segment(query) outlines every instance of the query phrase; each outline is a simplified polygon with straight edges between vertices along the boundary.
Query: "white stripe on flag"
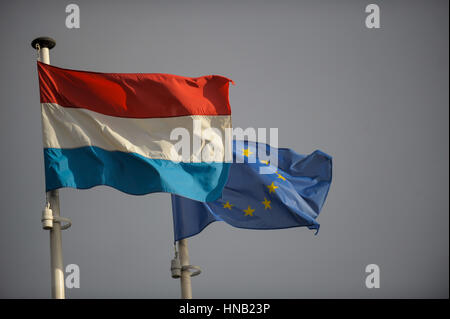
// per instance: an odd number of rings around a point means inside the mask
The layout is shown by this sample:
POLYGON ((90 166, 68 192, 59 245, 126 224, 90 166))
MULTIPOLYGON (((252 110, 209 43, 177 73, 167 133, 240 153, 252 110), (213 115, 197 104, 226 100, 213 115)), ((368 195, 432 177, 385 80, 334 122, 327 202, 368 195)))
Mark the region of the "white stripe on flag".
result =
POLYGON ((153 159, 165 159, 179 162, 181 158, 175 150, 174 146, 180 139, 172 141, 170 137, 172 130, 176 128, 185 128, 190 134, 190 145, 192 153, 192 140, 194 133, 198 136, 198 131, 194 131, 194 120, 198 120, 201 125, 201 130, 204 140, 201 144, 200 152, 190 158, 190 162, 200 162, 200 153, 207 143, 214 143, 214 148, 210 149, 209 158, 219 162, 225 161, 224 151, 225 139, 225 129, 231 127, 231 116, 227 115, 211 116, 198 115, 162 118, 124 118, 105 115, 85 109, 62 107, 54 103, 41 103, 43 131, 43 138, 44 148, 61 148, 66 149, 90 146, 96 146, 109 151, 118 151, 134 153, 153 159), (208 128, 218 129, 218 131, 208 130, 208 128))

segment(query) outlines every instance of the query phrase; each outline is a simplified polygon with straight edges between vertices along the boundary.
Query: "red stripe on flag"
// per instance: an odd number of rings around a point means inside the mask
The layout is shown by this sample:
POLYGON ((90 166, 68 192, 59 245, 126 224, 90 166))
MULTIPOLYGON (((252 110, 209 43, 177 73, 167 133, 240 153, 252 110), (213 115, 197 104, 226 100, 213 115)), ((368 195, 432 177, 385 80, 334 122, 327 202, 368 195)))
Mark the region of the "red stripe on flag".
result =
POLYGON ((213 75, 194 78, 165 74, 101 73, 64 69, 38 62, 38 67, 41 103, 55 103, 64 107, 83 108, 107 115, 120 117, 141 118, 169 117, 195 115, 231 115, 228 92, 230 79, 221 76, 213 75))

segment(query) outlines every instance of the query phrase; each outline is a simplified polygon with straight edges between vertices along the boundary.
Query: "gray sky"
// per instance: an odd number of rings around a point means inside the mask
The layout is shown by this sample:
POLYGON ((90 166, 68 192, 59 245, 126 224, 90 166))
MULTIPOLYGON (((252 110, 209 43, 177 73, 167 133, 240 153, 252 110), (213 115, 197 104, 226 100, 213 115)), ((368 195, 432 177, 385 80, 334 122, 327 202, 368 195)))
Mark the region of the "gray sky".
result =
MULTIPOLYGON (((311 1, 74 1, 81 9, 81 29, 65 28, 65 1, 8 1, 1 4, 0 29, 5 43, 1 51, 0 138, 2 149, 0 176, 0 298, 50 298, 49 233, 41 229, 40 219, 45 200, 40 114, 35 54, 30 45, 31 40, 42 35, 55 37, 57 45, 51 52, 51 63, 62 67, 103 72, 149 72, 196 76, 207 74, 221 74, 234 80, 236 85, 229 88, 234 127, 279 127, 279 147, 288 147, 304 154, 320 149, 334 157, 334 179, 327 202, 318 219, 322 227, 318 236, 304 228, 268 231, 236 229, 223 223, 214 223, 189 241, 191 263, 202 267, 204 272, 193 280, 193 296, 199 298, 449 298, 449 186, 448 1, 377 1, 381 8, 381 29, 365 28, 365 7, 370 1, 311 1), (365 266, 372 263, 380 265, 381 288, 368 290, 365 286, 365 266)), ((72 218, 73 228, 63 232, 64 262, 79 264, 81 272, 81 288, 65 291, 68 298, 179 298, 179 281, 170 278, 173 234, 169 193, 131 196, 107 187, 97 187, 90 190, 60 190, 62 216, 72 218)))

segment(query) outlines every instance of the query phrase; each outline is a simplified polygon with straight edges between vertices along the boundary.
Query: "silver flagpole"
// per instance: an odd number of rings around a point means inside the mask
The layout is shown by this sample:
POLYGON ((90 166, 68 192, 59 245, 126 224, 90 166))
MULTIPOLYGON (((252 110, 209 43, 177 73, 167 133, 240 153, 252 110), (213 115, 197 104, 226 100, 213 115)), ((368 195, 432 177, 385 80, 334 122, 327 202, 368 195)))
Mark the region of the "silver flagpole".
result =
POLYGON ((181 286, 181 299, 192 299, 191 275, 190 270, 186 267, 190 265, 189 259, 189 255, 187 243, 187 239, 183 239, 178 242, 178 248, 180 256, 181 270, 180 282, 181 286))
MULTIPOLYGON (((64 273, 62 251, 61 230, 70 227, 70 221, 60 216, 59 194, 58 190, 53 190, 46 193, 46 197, 47 205, 43 213, 42 220, 43 228, 50 231, 50 242, 51 264, 52 294, 52 298, 57 299, 65 299, 64 273), (68 222, 65 226, 61 227, 61 221, 68 222)), ((31 46, 38 51, 38 58, 42 63, 50 64, 49 50, 55 46, 55 42, 53 39, 46 37, 42 37, 32 40, 31 46)))
POLYGON ((191 277, 199 275, 202 272, 199 266, 190 265, 189 260, 189 256, 187 244, 187 239, 183 239, 178 241, 178 252, 175 245, 175 256, 171 262, 171 266, 172 278, 176 279, 180 278, 181 292, 181 299, 192 299, 191 277))
MULTIPOLYGON (((54 222, 53 226, 50 230, 50 242, 51 264, 52 293, 52 298, 57 299, 65 299, 64 271, 62 250, 61 226, 60 222, 54 222)), ((53 218, 56 219, 60 216, 59 195, 58 190, 55 190, 47 192, 47 200, 51 209, 53 213, 53 218)))

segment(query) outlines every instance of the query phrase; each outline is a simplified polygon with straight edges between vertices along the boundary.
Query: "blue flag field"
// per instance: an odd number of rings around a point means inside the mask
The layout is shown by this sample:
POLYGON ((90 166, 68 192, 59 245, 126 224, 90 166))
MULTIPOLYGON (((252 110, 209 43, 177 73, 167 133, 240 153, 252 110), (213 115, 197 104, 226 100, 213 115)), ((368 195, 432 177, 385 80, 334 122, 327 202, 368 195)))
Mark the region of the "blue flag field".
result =
MULTIPOLYGON (((272 164, 258 158, 258 142, 234 141, 233 146, 233 161, 231 165, 228 180, 224 188, 221 198, 213 202, 200 202, 172 194, 172 204, 175 241, 195 235, 202 231, 206 226, 215 221, 223 221, 235 227, 250 229, 279 229, 304 226, 318 231, 320 225, 316 220, 326 199, 332 179, 332 157, 318 150, 309 155, 301 155, 290 149, 282 148, 278 149, 278 167, 273 167, 273 174, 260 174, 260 167, 272 164)), ((268 145, 259 143, 259 147, 266 147, 266 154, 275 149, 268 145)))

